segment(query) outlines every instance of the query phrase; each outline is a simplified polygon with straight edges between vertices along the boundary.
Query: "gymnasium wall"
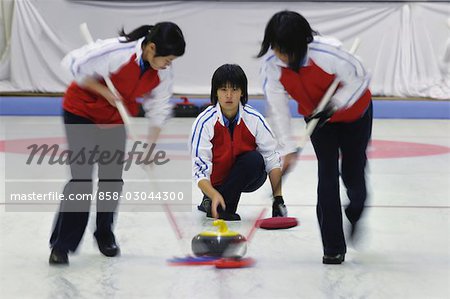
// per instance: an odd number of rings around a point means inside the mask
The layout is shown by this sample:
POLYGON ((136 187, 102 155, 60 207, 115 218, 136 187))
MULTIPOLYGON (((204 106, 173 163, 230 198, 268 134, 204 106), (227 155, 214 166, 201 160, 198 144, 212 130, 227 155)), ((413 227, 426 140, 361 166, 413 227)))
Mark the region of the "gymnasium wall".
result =
POLYGON ((371 88, 374 94, 381 96, 412 97, 425 97, 435 99, 448 99, 450 95, 450 47, 448 22, 450 7, 449 2, 290 2, 184 1, 137 1, 132 2, 104 1, 24 0, 16 1, 5 0, 2 5, 11 4, 12 20, 9 44, 8 39, 6 9, 2 9, 2 31, 0 49, 4 51, 0 63, 0 92, 63 92, 71 77, 60 69, 59 63, 63 56, 72 49, 79 47, 84 43, 78 28, 80 23, 87 22, 95 38, 107 38, 115 35, 123 25, 127 31, 143 24, 150 24, 170 19, 181 26, 187 41, 187 50, 185 55, 174 63, 176 79, 175 92, 181 94, 208 94, 211 75, 218 66, 224 63, 239 63, 249 76, 249 92, 254 95, 262 94, 259 76, 259 61, 253 57, 258 53, 266 22, 275 12, 285 9, 298 11, 308 18, 313 27, 323 35, 331 35, 341 39, 345 47, 349 47, 356 36, 362 40, 358 55, 372 74, 371 88))

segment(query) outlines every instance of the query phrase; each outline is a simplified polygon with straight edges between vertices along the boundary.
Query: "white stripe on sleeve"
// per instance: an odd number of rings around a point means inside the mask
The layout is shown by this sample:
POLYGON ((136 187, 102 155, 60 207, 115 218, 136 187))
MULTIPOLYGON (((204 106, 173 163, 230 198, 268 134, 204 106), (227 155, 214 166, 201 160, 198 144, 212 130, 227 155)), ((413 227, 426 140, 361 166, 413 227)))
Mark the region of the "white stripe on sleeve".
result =
POLYGON ((244 116, 243 116, 245 123, 253 134, 254 134, 257 146, 257 151, 260 152, 264 159, 267 173, 276 168, 281 168, 281 162, 280 155, 278 151, 276 151, 277 143, 275 138, 270 127, 261 114, 250 106, 246 105, 244 108, 244 116))
POLYGON ((353 55, 349 53, 341 47, 332 42, 332 40, 324 37, 315 37, 315 41, 309 45, 309 54, 311 59, 321 68, 325 71, 331 74, 335 74, 340 83, 340 86, 331 99, 332 103, 341 109, 350 107, 360 98, 367 89, 370 82, 370 77, 359 60, 353 55))
POLYGON ((82 83, 87 77, 95 77, 99 78, 104 77, 109 77, 111 73, 115 72, 124 64, 128 62, 135 50, 136 42, 124 43, 120 43, 118 38, 111 38, 113 39, 101 40, 97 40, 95 43, 83 46, 68 53, 62 60, 61 65, 71 73, 74 78, 78 83, 82 83))
POLYGON ((210 176, 212 172, 212 148, 213 146, 211 141, 214 136, 214 126, 217 116, 217 112, 213 105, 198 116, 192 126, 190 141, 190 146, 192 162, 192 172, 194 180, 198 183, 201 180, 206 179, 210 180, 210 176))

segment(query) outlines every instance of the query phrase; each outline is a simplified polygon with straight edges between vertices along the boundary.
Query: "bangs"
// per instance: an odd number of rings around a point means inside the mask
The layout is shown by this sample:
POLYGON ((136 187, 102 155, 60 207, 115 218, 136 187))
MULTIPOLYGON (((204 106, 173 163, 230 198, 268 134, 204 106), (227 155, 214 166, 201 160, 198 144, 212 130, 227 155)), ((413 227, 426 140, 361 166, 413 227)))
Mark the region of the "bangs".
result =
POLYGON ((217 79, 215 81, 217 88, 222 88, 226 87, 239 88, 243 91, 246 87, 247 81, 245 77, 244 77, 240 74, 232 70, 225 70, 222 72, 218 73, 215 79, 217 79))
POLYGON ((238 84, 229 82, 226 82, 226 83, 219 85, 218 86, 219 90, 221 88, 228 88, 239 89, 243 89, 238 84))

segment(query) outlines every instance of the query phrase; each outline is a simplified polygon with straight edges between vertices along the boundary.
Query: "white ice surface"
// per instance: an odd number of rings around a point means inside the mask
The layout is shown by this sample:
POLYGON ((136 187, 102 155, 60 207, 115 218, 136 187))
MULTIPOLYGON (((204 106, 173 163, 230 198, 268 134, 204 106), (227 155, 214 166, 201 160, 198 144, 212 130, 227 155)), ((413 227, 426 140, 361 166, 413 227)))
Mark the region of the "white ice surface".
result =
MULTIPOLYGON (((315 212, 316 164, 314 160, 300 160, 298 166, 286 179, 284 186, 284 196, 291 216, 297 217, 301 223, 298 227, 282 231, 268 231, 258 230, 249 246, 248 255, 256 259, 258 264, 249 269, 219 270, 209 266, 195 267, 176 267, 167 265, 166 260, 189 249, 191 238, 200 231, 212 229, 211 222, 194 208, 201 199, 200 192, 193 187, 192 212, 174 214, 185 236, 180 247, 164 212, 119 212, 115 233, 123 254, 117 258, 106 258, 98 252, 92 236, 95 220, 93 212, 82 243, 77 253, 70 256, 70 267, 49 267, 48 262, 48 240, 55 212, 13 212, 6 210, 5 198, 0 198, 0 298, 322 298, 450 298, 450 154, 369 160, 368 177, 370 197, 362 225, 362 238, 356 249, 349 246, 345 263, 339 266, 321 264, 322 249, 315 212)), ((373 140, 407 141, 450 147, 450 122, 443 120, 374 120, 373 140)), ((242 223, 233 223, 229 227, 246 235, 254 218, 264 206, 269 207, 268 185, 254 193, 243 195, 238 211, 243 219, 242 223)), ((61 124, 61 118, 42 117, 36 118, 3 117, 1 129, 16 124, 30 123, 30 132, 18 132, 16 138, 29 136, 38 123, 61 124)), ((188 134, 193 119, 173 119, 164 130, 166 134, 188 134)), ((59 176, 63 187, 65 168, 49 174, 44 168, 40 178, 59 176)), ((0 172, 0 190, 3 197, 5 179, 15 170, 8 167, 5 172, 0 172)), ((5 154, 0 155, 1 169, 5 169, 5 154)), ((313 155, 310 144, 304 151, 304 155, 313 155)), ((13 159, 15 155, 7 154, 7 159, 13 159)), ((346 202, 344 190, 341 201, 346 202)), ((298 120, 298 128, 302 127, 302 121, 298 120)))

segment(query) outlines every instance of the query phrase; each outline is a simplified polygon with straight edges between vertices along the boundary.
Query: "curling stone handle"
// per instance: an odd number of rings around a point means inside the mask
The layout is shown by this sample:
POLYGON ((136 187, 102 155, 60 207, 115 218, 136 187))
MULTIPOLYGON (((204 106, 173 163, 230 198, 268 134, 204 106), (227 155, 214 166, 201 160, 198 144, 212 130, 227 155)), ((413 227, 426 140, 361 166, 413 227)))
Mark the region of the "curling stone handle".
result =
POLYGON ((228 232, 228 228, 226 222, 223 220, 218 219, 220 220, 215 220, 213 223, 214 226, 218 226, 218 229, 219 233, 224 233, 228 232))

